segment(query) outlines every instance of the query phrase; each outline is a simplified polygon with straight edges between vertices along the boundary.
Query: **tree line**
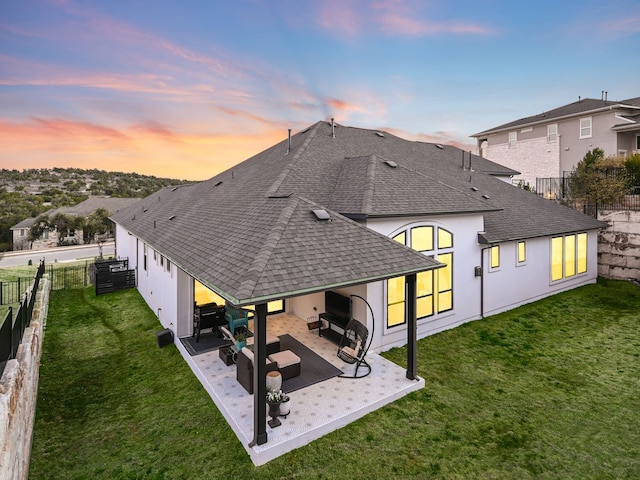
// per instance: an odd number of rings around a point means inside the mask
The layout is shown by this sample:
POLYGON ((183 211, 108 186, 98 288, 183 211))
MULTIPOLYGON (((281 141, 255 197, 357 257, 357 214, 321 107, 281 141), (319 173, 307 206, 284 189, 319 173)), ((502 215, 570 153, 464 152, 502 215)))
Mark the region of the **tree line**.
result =
MULTIPOLYGON (((0 169, 0 252, 12 250, 12 238, 11 227, 26 219, 39 217, 47 211, 61 207, 74 206, 92 196, 107 196, 129 198, 143 198, 166 186, 191 183, 185 180, 162 178, 134 173, 110 172, 94 169, 89 170, 74 168, 55 168, 51 169, 32 169, 18 170, 0 169)), ((50 228, 55 224, 72 227, 78 220, 58 218, 55 222, 51 219, 45 220, 41 218, 37 223, 44 228, 50 228), (49 227, 45 227, 45 222, 50 222, 49 227)), ((84 219, 87 229, 98 228, 99 218, 92 225, 90 219, 84 219)))

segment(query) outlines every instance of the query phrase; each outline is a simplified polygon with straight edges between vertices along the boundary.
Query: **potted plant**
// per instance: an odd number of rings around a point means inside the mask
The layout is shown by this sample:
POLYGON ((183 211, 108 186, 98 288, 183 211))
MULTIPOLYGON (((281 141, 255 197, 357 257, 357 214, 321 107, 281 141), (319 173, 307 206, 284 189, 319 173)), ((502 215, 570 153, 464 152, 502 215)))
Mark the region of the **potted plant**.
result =
POLYGON ((236 347, 237 351, 239 351, 244 347, 246 346, 246 342, 247 336, 245 331, 243 330, 239 330, 235 333, 234 337, 236 341, 236 347))
POLYGON ((266 394, 266 399, 269 406, 269 415, 272 419, 268 421, 269 426, 273 428, 281 425, 281 422, 277 419, 280 414, 280 405, 282 401, 283 396, 285 396, 281 390, 268 390, 266 394))

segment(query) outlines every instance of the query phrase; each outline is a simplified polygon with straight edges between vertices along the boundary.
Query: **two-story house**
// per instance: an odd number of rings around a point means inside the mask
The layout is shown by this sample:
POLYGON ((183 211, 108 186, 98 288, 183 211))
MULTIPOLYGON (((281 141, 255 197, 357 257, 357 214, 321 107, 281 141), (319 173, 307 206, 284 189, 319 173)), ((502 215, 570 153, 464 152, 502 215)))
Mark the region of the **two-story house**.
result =
POLYGON ((604 91, 601 99, 584 98, 572 103, 535 115, 519 119, 472 135, 476 140, 480 155, 517 171, 521 174, 513 177, 515 184, 521 181, 535 187, 537 178, 550 178, 563 177, 566 172, 571 172, 588 151, 597 148, 603 149, 606 155, 623 155, 640 151, 640 97, 619 101, 609 101, 604 91))

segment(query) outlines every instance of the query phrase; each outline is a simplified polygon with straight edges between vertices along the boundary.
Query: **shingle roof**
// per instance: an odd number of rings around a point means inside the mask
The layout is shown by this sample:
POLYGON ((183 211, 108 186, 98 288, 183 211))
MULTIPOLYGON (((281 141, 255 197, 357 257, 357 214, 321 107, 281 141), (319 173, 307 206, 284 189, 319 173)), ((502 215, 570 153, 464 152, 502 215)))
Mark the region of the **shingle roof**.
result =
POLYGON ((111 213, 115 213, 135 203, 140 199, 136 198, 125 198, 115 197, 93 196, 73 206, 61 207, 48 211, 47 215, 52 216, 59 213, 67 215, 75 215, 87 217, 101 207, 111 213))
POLYGON ((344 216, 362 220, 370 217, 432 215, 473 213, 485 216, 486 237, 492 241, 532 237, 570 231, 600 228, 605 224, 510 185, 487 174, 485 170, 504 172, 498 165, 449 146, 439 148, 432 144, 405 140, 385 132, 382 136, 371 130, 337 126, 335 139, 331 134, 331 125, 319 122, 292 137, 291 149, 287 154, 287 141, 280 143, 205 182, 165 189, 112 216, 113 220, 232 303, 240 305, 328 289, 338 286, 394 277, 438 267, 438 263, 344 216), (311 211, 315 209, 324 209, 331 215, 331 222, 318 221, 311 211))
POLYGON ((583 114, 605 108, 619 108, 640 107, 640 96, 622 101, 614 101, 599 99, 586 98, 545 112, 506 123, 472 135, 470 137, 477 137, 525 125, 539 123, 546 123, 552 120, 574 115, 583 114))

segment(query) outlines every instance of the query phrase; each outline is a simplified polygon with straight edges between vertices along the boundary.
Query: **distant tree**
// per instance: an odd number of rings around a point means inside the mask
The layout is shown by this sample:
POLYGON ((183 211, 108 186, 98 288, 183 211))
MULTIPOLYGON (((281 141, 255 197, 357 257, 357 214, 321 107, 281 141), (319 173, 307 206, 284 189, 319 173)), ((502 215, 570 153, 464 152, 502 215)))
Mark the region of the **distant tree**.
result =
POLYGON ((634 153, 626 157, 624 164, 627 174, 629 181, 629 187, 640 187, 640 153, 634 153))
POLYGON ((28 234, 29 241, 35 241, 39 239, 43 234, 46 230, 50 230, 52 227, 49 217, 46 215, 41 215, 36 218, 34 223, 29 230, 29 236, 28 234))
POLYGON ((577 165, 571 177, 571 192, 574 199, 582 199, 589 203, 604 204, 618 202, 628 191, 628 180, 621 158, 613 156, 605 157, 603 149, 596 148, 587 152, 583 158, 577 165))
POLYGON ((109 212, 103 208, 99 208, 88 217, 85 234, 88 238, 95 239, 95 235, 101 235, 111 231, 113 223, 109 218, 109 212))

